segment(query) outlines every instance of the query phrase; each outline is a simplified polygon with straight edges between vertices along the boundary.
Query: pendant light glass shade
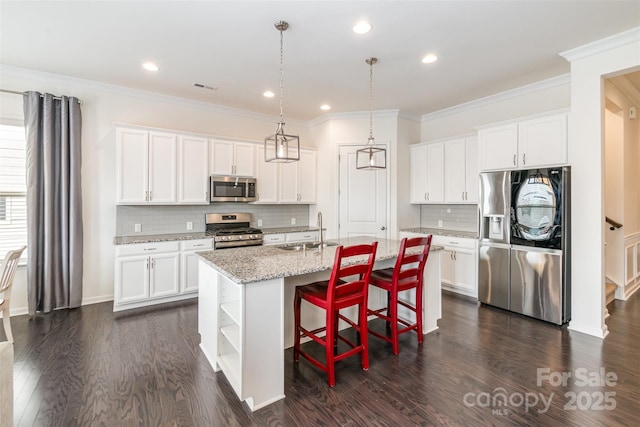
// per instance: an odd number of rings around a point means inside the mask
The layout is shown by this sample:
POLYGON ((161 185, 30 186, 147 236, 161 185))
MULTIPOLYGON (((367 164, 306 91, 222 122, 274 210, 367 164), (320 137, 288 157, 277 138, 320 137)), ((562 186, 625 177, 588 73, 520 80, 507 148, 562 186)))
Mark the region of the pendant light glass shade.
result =
POLYGON ((369 93, 370 119, 370 133, 366 147, 356 150, 356 169, 371 170, 386 169, 386 149, 375 145, 375 143, 372 131, 372 110, 373 88, 373 64, 377 63, 377 58, 374 57, 368 58, 364 61, 370 66, 369 93))
POLYGON ((289 24, 285 21, 277 21, 274 25, 280 33, 280 120, 277 126, 275 133, 265 138, 264 146, 265 162, 278 162, 285 163, 299 161, 300 157, 300 147, 299 136, 286 134, 284 129, 283 110, 283 81, 284 71, 283 48, 283 31, 287 31, 289 24))

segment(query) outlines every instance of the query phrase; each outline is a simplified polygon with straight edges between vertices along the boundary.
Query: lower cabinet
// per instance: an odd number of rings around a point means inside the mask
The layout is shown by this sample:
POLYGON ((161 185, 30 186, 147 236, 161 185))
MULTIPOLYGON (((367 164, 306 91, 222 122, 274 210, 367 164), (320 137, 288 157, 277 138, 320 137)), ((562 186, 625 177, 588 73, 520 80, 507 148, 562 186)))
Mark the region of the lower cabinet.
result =
POLYGON ((118 311, 173 301, 196 297, 198 288, 198 268, 196 251, 212 249, 212 238, 185 242, 164 242, 122 245, 116 246, 115 269, 114 311, 118 311))
POLYGON ((292 232, 288 233, 266 234, 263 237, 263 245, 272 245, 288 243, 303 242, 313 242, 319 239, 318 231, 306 231, 304 232, 292 232))
POLYGON ((443 246, 444 249, 440 256, 441 264, 441 278, 443 288, 459 293, 477 298, 477 243, 476 239, 444 236, 434 236, 432 244, 443 246))

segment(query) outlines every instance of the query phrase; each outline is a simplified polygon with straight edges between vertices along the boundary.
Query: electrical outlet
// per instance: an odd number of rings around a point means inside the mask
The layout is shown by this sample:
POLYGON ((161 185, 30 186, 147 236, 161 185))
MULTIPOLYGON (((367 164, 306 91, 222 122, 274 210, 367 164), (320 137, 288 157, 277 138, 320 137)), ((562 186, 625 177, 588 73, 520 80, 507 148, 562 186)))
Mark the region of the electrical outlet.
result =
POLYGON ((257 222, 258 227, 261 227, 263 224, 262 219, 258 219, 257 222))
POLYGON ((438 220, 438 227, 441 227, 439 228, 443 227, 443 222, 442 220, 438 220))
POLYGON ((135 224, 134 227, 134 231, 137 232, 141 232, 141 224, 135 224))
POLYGON ((291 218, 291 225, 295 225, 296 223, 296 218, 291 218))
POLYGON ((192 221, 188 221, 186 224, 186 229, 189 230, 193 230, 193 223, 192 221))

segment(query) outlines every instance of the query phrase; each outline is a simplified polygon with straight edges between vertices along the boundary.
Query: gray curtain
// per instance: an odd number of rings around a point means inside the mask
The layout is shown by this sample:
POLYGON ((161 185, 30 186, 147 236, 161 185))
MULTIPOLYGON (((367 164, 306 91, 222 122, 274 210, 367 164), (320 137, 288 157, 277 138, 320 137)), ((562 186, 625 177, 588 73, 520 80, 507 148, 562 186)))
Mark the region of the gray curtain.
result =
POLYGON ((58 308, 72 308, 81 306, 82 296, 83 254, 83 234, 81 188, 81 116, 79 100, 73 97, 55 97, 50 94, 41 95, 37 92, 25 92, 23 97, 26 134, 27 192, 27 228, 28 256, 27 273, 29 314, 34 315, 36 311, 49 312, 58 308))

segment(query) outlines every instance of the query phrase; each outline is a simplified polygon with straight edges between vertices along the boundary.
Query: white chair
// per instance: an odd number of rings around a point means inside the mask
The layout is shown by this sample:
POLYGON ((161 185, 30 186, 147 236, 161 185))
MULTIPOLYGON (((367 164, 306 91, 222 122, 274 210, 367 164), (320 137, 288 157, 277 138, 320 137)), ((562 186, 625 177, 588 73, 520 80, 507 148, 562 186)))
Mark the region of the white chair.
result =
POLYGON ((7 340, 12 343, 13 341, 13 337, 10 324, 10 316, 9 312, 10 306, 10 293, 18 263, 22 253, 26 249, 26 245, 24 247, 7 253, 0 269, 0 297, 0 308, 3 314, 3 324, 7 340))

